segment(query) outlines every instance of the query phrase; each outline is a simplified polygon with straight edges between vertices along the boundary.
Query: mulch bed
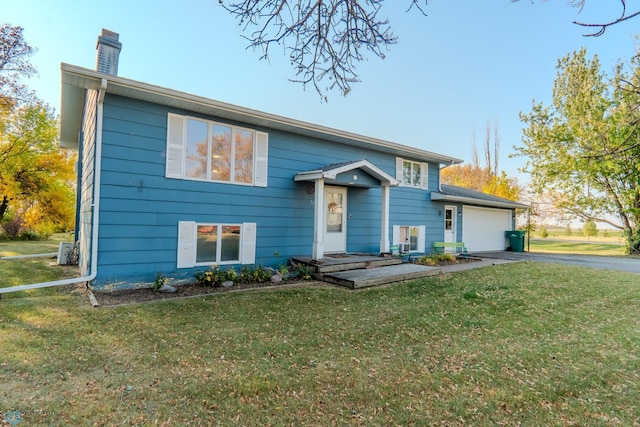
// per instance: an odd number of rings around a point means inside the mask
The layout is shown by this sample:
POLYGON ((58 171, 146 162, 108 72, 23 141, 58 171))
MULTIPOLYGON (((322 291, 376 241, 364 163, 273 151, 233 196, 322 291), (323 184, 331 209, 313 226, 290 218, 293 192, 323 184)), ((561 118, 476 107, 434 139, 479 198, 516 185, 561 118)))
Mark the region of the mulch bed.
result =
POLYGON ((324 283, 310 280, 311 281, 275 283, 267 282, 263 283, 241 284, 235 284, 231 287, 207 287, 195 284, 178 285, 176 293, 163 293, 146 288, 105 292, 94 292, 95 297, 100 306, 116 306, 154 301, 181 299, 195 297, 245 290, 265 288, 277 288, 301 286, 324 283))
MULTIPOLYGON (((100 306, 117 306, 155 301, 180 299, 245 290, 265 288, 275 288, 305 286, 334 286, 323 282, 309 280, 311 281, 299 281, 275 283, 268 282, 262 283, 240 284, 235 284, 231 287, 205 287, 194 283, 176 286, 177 291, 174 293, 163 293, 149 289, 138 289, 104 292, 95 292, 94 295, 100 306)), ((449 261, 444 261, 438 264, 440 266, 475 262, 479 260, 470 257, 469 259, 459 258, 449 261)))

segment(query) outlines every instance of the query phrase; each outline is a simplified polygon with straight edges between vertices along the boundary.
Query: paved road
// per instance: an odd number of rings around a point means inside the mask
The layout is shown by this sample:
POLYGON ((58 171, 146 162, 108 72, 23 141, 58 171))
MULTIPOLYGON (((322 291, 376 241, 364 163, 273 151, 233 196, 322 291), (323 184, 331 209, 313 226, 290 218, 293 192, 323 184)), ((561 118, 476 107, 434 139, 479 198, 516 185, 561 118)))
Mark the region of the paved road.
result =
POLYGON ((618 257, 583 255, 543 253, 542 253, 498 251, 499 252, 482 252, 473 254, 482 258, 506 260, 519 261, 531 261, 556 263, 608 270, 613 270, 640 273, 640 258, 636 257, 618 257))

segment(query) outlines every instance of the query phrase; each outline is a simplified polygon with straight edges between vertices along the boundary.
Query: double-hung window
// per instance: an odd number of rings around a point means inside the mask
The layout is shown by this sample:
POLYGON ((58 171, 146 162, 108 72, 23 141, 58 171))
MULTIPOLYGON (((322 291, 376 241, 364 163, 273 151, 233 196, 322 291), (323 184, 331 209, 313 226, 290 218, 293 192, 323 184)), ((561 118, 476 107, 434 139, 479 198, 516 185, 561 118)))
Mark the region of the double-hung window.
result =
POLYGON ((400 181, 402 186, 426 189, 428 188, 428 164, 423 162, 418 162, 396 157, 396 179, 400 181))
POLYGON ((251 129, 187 116, 168 114, 166 177, 174 178, 228 183, 244 185, 267 186, 268 134, 251 129))

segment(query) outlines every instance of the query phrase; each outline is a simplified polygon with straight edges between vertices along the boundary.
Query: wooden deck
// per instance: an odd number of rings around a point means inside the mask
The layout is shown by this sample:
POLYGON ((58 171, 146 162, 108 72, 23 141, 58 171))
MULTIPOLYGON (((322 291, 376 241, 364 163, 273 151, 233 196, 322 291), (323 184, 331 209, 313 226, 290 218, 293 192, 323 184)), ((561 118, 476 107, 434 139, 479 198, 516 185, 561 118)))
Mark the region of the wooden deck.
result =
POLYGON ((439 267, 430 267, 407 263, 402 263, 402 259, 391 257, 383 257, 364 254, 338 254, 336 255, 327 255, 322 262, 317 262, 306 256, 293 257, 294 261, 308 266, 314 269, 316 279, 354 289, 397 282, 442 274, 439 267))

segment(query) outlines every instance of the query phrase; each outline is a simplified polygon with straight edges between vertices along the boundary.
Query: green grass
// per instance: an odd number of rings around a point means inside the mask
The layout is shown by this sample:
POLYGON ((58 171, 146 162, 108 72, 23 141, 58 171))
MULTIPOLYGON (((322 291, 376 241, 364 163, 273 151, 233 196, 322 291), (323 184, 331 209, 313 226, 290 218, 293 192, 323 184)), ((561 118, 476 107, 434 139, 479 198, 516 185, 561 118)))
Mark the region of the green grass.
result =
POLYGON ((0 301, 0 421, 8 411, 20 411, 27 425, 415 425, 634 425, 640 422, 640 344, 637 315, 640 304, 640 275, 536 263, 512 263, 360 291, 323 286, 220 294, 192 299, 93 310, 80 290, 56 289, 0 301))
MULTIPOLYGON (((566 241, 561 238, 558 240, 550 238, 542 240, 540 239, 530 240, 530 252, 542 252, 565 253, 592 255, 617 256, 625 256, 625 246, 617 243, 597 242, 566 241)), ((527 250, 527 243, 525 240, 525 250, 527 250)))
MULTIPOLYGON (((9 260, 0 260, 0 288, 52 281, 77 276, 77 268, 69 266, 62 266, 56 265, 56 259, 49 257, 41 257, 39 258, 32 258, 9 260)), ((47 241, 16 241, 0 240, 0 257, 36 254, 41 254, 57 252, 60 242, 73 240, 69 234, 57 234, 47 241)), ((21 293, 15 293, 2 294, 2 299, 19 297, 23 295, 38 294, 33 291, 25 291, 21 293)), ((41 292, 50 292, 50 290, 42 290, 41 292)))

